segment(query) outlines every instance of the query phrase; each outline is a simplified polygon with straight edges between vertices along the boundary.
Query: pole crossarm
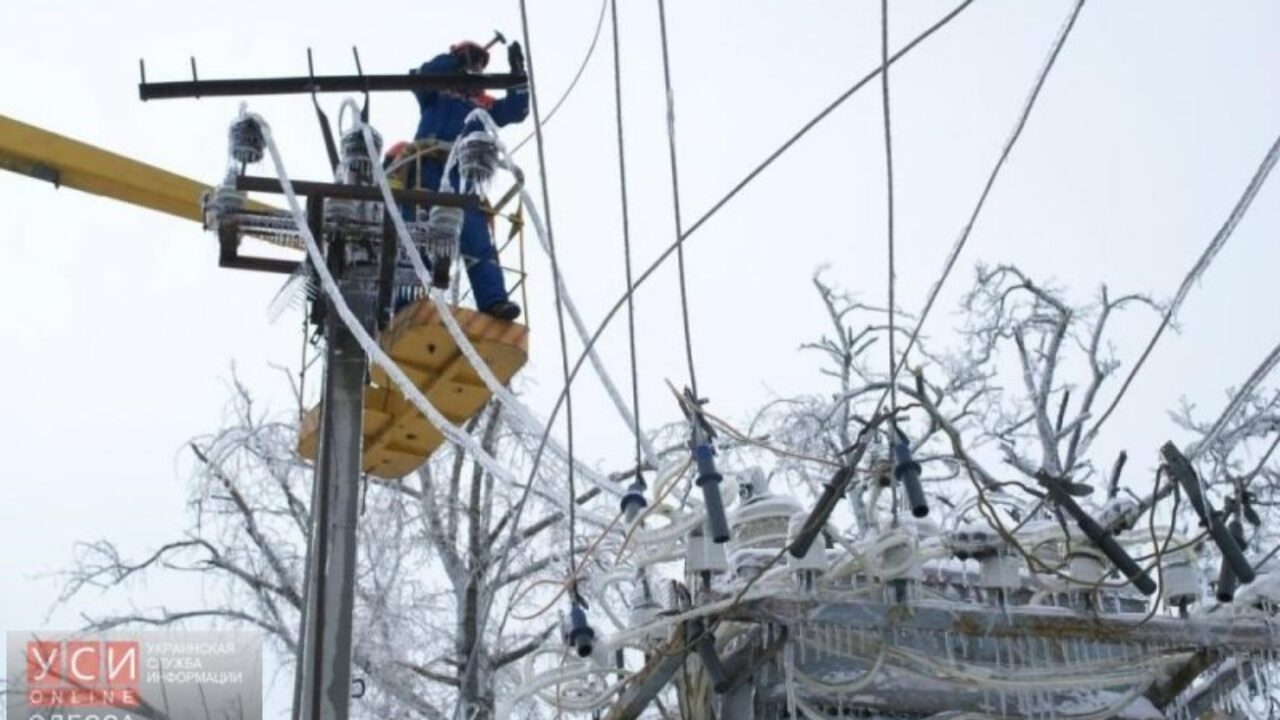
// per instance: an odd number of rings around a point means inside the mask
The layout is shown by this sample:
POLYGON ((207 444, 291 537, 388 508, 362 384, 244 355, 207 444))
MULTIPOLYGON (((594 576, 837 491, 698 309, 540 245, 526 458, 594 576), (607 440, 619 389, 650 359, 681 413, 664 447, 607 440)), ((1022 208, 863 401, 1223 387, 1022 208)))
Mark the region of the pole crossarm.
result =
POLYGON ((260 78, 193 80, 162 82, 139 82, 139 96, 143 101, 152 100, 230 96, 301 94, 328 92, 438 91, 443 90, 474 91, 488 89, 508 89, 517 88, 527 83, 527 76, 515 74, 429 74, 410 73, 402 74, 303 76, 260 78))

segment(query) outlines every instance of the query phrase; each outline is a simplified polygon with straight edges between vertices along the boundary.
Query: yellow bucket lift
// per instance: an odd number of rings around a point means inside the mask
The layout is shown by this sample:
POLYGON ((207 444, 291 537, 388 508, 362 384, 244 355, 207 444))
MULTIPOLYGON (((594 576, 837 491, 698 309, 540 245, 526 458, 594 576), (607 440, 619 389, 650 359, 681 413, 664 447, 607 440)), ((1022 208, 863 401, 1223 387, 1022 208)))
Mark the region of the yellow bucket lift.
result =
MULTIPOLYGON (((379 344, 433 404, 455 425, 475 416, 492 395, 453 341, 430 299, 421 299, 402 309, 380 336, 379 344)), ((364 393, 362 471, 387 479, 398 479, 420 467, 442 442, 443 437, 405 396, 398 391, 381 369, 374 369, 364 393)), ((507 383, 527 361, 528 327, 459 307, 450 308, 456 320, 498 380, 507 383)), ((319 437, 320 409, 318 405, 304 416, 299 435, 298 454, 315 461, 319 437)))

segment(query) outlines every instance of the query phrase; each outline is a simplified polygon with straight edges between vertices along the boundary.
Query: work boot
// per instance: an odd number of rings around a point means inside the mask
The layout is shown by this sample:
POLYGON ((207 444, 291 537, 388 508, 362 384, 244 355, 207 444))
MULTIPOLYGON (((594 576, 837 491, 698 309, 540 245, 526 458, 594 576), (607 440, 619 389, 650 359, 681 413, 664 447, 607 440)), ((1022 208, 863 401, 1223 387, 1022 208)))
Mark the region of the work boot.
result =
POLYGON ((519 305, 508 300, 502 300, 491 304, 481 310, 481 312, 496 318, 507 321, 512 321, 518 318, 521 313, 521 309, 519 305))

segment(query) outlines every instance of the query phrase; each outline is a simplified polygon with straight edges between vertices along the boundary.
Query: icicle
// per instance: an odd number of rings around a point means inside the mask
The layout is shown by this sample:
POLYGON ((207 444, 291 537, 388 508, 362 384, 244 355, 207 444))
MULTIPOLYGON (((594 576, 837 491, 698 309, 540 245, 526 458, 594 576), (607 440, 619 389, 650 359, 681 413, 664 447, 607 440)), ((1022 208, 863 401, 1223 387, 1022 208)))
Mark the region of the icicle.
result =
POLYGON ((794 650, 795 644, 789 644, 787 652, 785 656, 785 686, 788 711, 791 717, 796 717, 796 700, 794 674, 795 665, 794 650))

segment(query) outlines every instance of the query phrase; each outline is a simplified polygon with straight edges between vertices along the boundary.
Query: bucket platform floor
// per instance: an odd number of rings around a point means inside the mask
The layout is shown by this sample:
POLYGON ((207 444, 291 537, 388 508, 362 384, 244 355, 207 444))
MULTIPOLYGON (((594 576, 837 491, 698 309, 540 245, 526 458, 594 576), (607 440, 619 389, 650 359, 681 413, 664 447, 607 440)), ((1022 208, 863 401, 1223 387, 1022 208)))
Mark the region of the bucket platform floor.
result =
MULTIPOLYGON (((402 309, 379 337, 379 344, 436 408, 457 426, 479 413, 492 394, 453 341, 430 299, 419 300, 402 309)), ((374 366, 364 396, 362 471, 387 479, 399 479, 420 467, 443 442, 443 436, 395 387, 382 370, 374 366)), ((506 384, 527 361, 528 326, 497 319, 469 309, 454 307, 450 311, 480 355, 500 381, 506 384)), ((304 415, 299 435, 298 454, 315 461, 319 441, 321 409, 319 405, 304 415)))

